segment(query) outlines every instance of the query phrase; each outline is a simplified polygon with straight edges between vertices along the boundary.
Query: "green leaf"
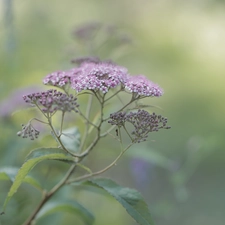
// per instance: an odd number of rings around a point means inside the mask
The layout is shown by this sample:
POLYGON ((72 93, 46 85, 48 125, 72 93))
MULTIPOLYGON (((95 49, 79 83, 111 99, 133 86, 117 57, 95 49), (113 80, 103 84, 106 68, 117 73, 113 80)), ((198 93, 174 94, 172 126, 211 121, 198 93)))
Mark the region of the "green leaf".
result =
POLYGON ((36 218, 39 219, 51 214, 58 212, 65 212, 78 215, 82 218, 81 219, 86 223, 84 224, 90 225, 94 223, 94 216, 85 208, 82 205, 75 201, 68 200, 64 200, 64 201, 57 202, 55 201, 46 203, 42 209, 41 209, 36 218))
POLYGON ((106 191, 116 199, 126 210, 134 220, 141 225, 152 225, 154 224, 149 211, 148 207, 140 193, 135 190, 123 187, 120 186, 110 179, 99 178, 97 179, 92 179, 85 183, 90 184, 103 189, 106 191))
POLYGON ((80 133, 77 127, 73 127, 75 128, 70 128, 66 130, 63 131, 60 137, 61 142, 62 142, 66 149, 71 150, 69 151, 77 152, 79 150, 80 142, 80 133))
POLYGON ((2 167, 4 168, 0 168, 0 180, 11 180, 9 181, 13 182, 16 175, 18 171, 18 168, 14 167, 2 167))
POLYGON ((39 184, 39 181, 38 181, 34 178, 33 177, 28 175, 28 176, 25 177, 23 181, 23 182, 27 183, 31 185, 37 189, 41 191, 43 191, 43 187, 42 189, 40 182, 39 184))
MULTIPOLYGON (((25 178, 28 173, 39 163, 45 160, 51 160, 49 159, 56 160, 61 160, 70 161, 70 162, 74 161, 74 158, 65 153, 62 149, 54 148, 40 148, 34 150, 27 156, 26 160, 22 166, 19 170, 11 187, 9 191, 5 200, 3 208, 5 209, 9 201, 16 192, 25 178)), ((27 179, 32 183, 31 179, 27 179)))
MULTIPOLYGON (((5 168, 0 168, 0 180, 11 180, 9 181, 14 182, 16 175, 18 172, 19 168, 11 167, 3 167, 5 168)), ((24 182, 25 182, 42 191, 43 190, 39 182, 34 178, 30 176, 26 176, 23 181, 24 182)))

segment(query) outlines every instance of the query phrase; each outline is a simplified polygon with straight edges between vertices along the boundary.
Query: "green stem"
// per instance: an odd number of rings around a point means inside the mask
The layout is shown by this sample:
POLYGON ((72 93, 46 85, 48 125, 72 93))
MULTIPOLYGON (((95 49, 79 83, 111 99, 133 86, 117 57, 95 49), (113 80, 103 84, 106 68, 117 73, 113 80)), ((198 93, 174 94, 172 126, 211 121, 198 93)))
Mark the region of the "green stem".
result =
POLYGON ((75 163, 74 165, 72 165, 66 174, 60 182, 56 185, 48 192, 44 193, 44 197, 43 198, 37 207, 31 215, 25 222, 23 225, 31 225, 34 221, 38 213, 46 202, 62 187, 64 186, 71 175, 75 169, 76 165, 75 163))
POLYGON ((49 125, 49 123, 43 121, 36 118, 33 118, 29 121, 32 122, 30 121, 35 120, 39 122, 44 124, 49 125))
POLYGON ((98 142, 101 137, 100 133, 101 129, 101 126, 103 122, 103 118, 104 114, 103 112, 104 104, 105 93, 102 97, 102 102, 100 102, 101 107, 100 111, 101 110, 100 122, 98 126, 97 127, 97 134, 94 140, 86 150, 82 153, 81 153, 79 157, 82 158, 83 158, 89 154, 89 153, 95 146, 98 142))
POLYGON ((62 133, 63 125, 65 112, 62 112, 61 122, 60 131, 60 136, 62 133))
POLYGON ((119 112, 126 108, 126 107, 135 101, 137 99, 131 99, 130 101, 119 110, 117 111, 119 112))
POLYGON ((117 162, 123 155, 132 145, 134 143, 131 143, 122 151, 121 152, 114 161, 103 169, 99 171, 89 174, 84 175, 80 177, 66 181, 66 184, 69 184, 81 181, 87 179, 91 177, 93 177, 97 175, 99 175, 105 172, 115 165, 117 162))
POLYGON ((49 125, 51 128, 54 135, 57 139, 61 146, 63 150, 74 157, 81 157, 79 155, 72 153, 66 149, 62 142, 61 141, 60 136, 58 136, 53 126, 52 125, 50 118, 47 120, 49 121, 49 125))
POLYGON ((123 127, 127 134, 133 143, 133 139, 130 135, 127 129, 126 128, 125 124, 124 123, 123 127))
POLYGON ((96 128, 98 127, 90 121, 89 121, 87 117, 86 119, 86 117, 79 109, 79 113, 82 118, 89 124, 95 127, 96 128))
POLYGON ((89 125, 90 123, 88 122, 90 117, 90 113, 93 100, 93 95, 90 95, 87 106, 86 111, 86 116, 85 114, 86 121, 85 132, 82 139, 80 146, 79 150, 80 148, 80 152, 81 151, 85 143, 85 139, 86 140, 88 135, 89 125))
POLYGON ((45 117, 48 118, 47 114, 46 116, 45 113, 43 113, 43 112, 37 103, 36 105, 35 103, 36 106, 45 117))
POLYGON ((89 154, 89 153, 95 146, 99 140, 100 138, 100 133, 98 130, 98 133, 95 139, 94 140, 84 152, 79 155, 80 158, 83 158, 89 154))
MULTIPOLYGON (((133 97, 129 102, 120 109, 116 112, 118 112, 122 111, 124 109, 136 100, 137 99, 133 99, 133 97)), ((104 119, 103 122, 108 120, 110 117, 108 117, 104 119)))
POLYGON ((113 94, 108 98, 105 100, 105 102, 109 100, 115 96, 120 92, 121 92, 121 88, 113 94))
POLYGON ((112 125, 109 129, 100 135, 100 137, 104 137, 108 135, 116 126, 117 125, 112 125))

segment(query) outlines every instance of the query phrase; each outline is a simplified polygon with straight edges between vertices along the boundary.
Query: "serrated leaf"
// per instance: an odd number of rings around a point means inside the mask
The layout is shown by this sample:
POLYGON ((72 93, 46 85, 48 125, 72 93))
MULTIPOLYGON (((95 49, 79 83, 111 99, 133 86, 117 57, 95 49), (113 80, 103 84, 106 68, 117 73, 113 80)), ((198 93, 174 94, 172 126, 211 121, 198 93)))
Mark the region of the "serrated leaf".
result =
POLYGON ((65 201, 55 202, 50 202, 46 203, 44 207, 41 209, 36 218, 39 219, 51 214, 58 212, 66 212, 68 213, 75 214, 81 217, 81 219, 86 223, 84 224, 90 225, 94 223, 94 216, 84 207, 79 203, 75 201, 66 200, 68 201, 63 200, 65 201))
POLYGON ((90 184, 103 189, 106 191, 116 199, 126 210, 134 220, 141 225, 152 225, 154 224, 149 211, 148 207, 140 193, 135 190, 123 187, 120 186, 110 179, 99 178, 97 179, 92 179, 87 182, 87 184, 90 184))
MULTIPOLYGON (((3 167, 5 168, 0 168, 0 180, 11 180, 9 181, 14 182, 16 175, 18 172, 19 168, 11 167, 3 167)), ((42 191, 42 188, 40 184, 36 179, 31 176, 26 176, 23 181, 24 182, 25 182, 42 191)))
POLYGON ((80 133, 77 127, 72 127, 74 128, 70 128, 66 130, 63 130, 63 131, 60 137, 61 142, 62 142, 66 149, 71 150, 69 151, 77 152, 79 150, 80 142, 80 133))
POLYGON ((24 180, 26 176, 33 168, 35 166, 39 163, 45 160, 51 160, 49 159, 55 160, 59 160, 74 161, 74 158, 65 153, 62 149, 54 148, 40 148, 34 150, 27 156, 26 160, 22 166, 19 170, 11 187, 9 191, 5 200, 3 208, 5 209, 9 201, 16 192, 24 180))

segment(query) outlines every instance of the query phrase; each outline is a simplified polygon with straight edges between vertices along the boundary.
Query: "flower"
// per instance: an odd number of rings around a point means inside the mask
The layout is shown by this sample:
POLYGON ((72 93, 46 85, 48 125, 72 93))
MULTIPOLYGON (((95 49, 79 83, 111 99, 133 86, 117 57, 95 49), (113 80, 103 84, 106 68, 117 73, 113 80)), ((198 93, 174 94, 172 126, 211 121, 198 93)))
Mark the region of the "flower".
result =
POLYGON ((70 73, 63 71, 58 71, 54 72, 48 75, 43 79, 43 83, 46 85, 50 85, 62 88, 64 86, 70 82, 70 73))
POLYGON ((76 101, 77 100, 73 95, 69 95, 69 96, 60 92, 52 89, 47 91, 34 93, 28 95, 24 95, 23 98, 26 103, 31 103, 29 104, 35 105, 41 109, 43 113, 48 114, 52 114, 56 112, 57 111, 69 112, 73 110, 77 112, 77 107, 79 106, 76 101))
POLYGON ((17 133, 18 136, 22 136, 24 138, 30 137, 31 140, 34 140, 36 137, 37 139, 40 132, 33 127, 30 121, 27 125, 22 124, 22 130, 18 132, 17 133))
POLYGON ((160 129, 170 129, 170 126, 167 126, 167 118, 162 117, 161 115, 157 115, 154 113, 151 114, 144 110, 139 110, 136 112, 132 112, 128 113, 122 112, 117 112, 110 115, 110 120, 107 122, 112 125, 116 125, 120 127, 125 125, 127 122, 133 125, 134 129, 131 133, 134 137, 133 142, 137 142, 146 141, 149 132, 157 131, 160 129))
POLYGON ((124 112, 120 111, 122 112, 118 112, 116 113, 110 114, 110 119, 112 119, 107 122, 111 124, 111 125, 115 125, 120 126, 118 127, 124 126, 125 123, 127 118, 126 117, 126 112, 124 112))
POLYGON ((140 96, 145 96, 158 97, 162 95, 163 94, 163 90, 157 85, 153 83, 153 82, 149 80, 143 75, 138 75, 136 76, 129 76, 129 78, 125 81, 124 85, 125 89, 132 93, 135 93, 140 96))
POLYGON ((83 90, 92 90, 96 91, 100 90, 101 92, 106 93, 108 92, 110 88, 114 88, 118 86, 126 80, 128 76, 127 70, 126 68, 115 65, 109 62, 102 62, 98 63, 88 62, 83 62, 79 68, 81 70, 73 76, 71 76, 71 87, 79 92, 83 90))
POLYGON ((98 58, 89 57, 85 58, 81 58, 73 61, 79 64, 79 66, 66 71, 57 71, 52 73, 48 75, 43 79, 43 83, 46 84, 62 88, 67 85, 69 85, 78 92, 85 90, 100 91, 103 93, 107 93, 111 88, 115 88, 121 85, 121 90, 126 90, 129 92, 134 94, 137 98, 145 96, 148 97, 158 97, 163 94, 163 90, 156 84, 149 80, 143 75, 130 76, 126 68, 116 65, 109 61, 101 62, 98 58))

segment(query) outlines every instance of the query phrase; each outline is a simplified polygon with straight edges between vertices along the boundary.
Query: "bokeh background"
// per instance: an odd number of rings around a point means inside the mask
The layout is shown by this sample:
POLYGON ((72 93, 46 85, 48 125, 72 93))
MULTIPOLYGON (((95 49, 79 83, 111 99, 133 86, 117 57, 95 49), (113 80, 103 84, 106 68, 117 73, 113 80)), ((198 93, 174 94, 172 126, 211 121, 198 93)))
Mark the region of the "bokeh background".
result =
MULTIPOLYGON (((139 190, 146 200, 157 225, 209 225, 214 224, 223 225, 225 220, 225 181, 224 177, 225 167, 225 106, 224 102, 225 96, 225 2, 221 0, 191 0, 187 1, 177 0, 96 0, 40 0, 36 1, 20 0, 0 0, 0 135, 0 166, 20 166, 26 155, 33 148, 47 143, 48 137, 36 142, 21 139, 15 135, 21 124, 27 122, 34 112, 18 112, 23 104, 21 96, 25 91, 42 90, 42 77, 54 71, 73 67, 70 61, 76 57, 87 55, 85 48, 78 44, 73 35, 74 29, 82 24, 93 22, 114 26, 132 40, 129 44, 115 49, 114 43, 108 43, 98 53, 102 59, 111 59, 120 65, 127 67, 132 74, 144 74, 164 89, 165 94, 160 98, 148 99, 149 104, 156 106, 152 110, 167 116, 172 129, 152 134, 149 141, 132 148, 120 162, 106 175, 122 185, 139 190)), ((80 188, 73 196, 93 212, 96 217, 95 225, 111 224, 128 225, 136 224, 115 200, 95 192, 84 191, 80 188)), ((0 224, 20 224, 40 198, 40 194, 28 185, 22 185, 9 207, 9 213, 0 217, 0 224)), ((96 155, 92 154, 90 162, 93 168, 105 165, 116 156, 111 146, 106 141, 96 155)), ((68 214, 50 216, 37 224, 73 224, 76 218, 78 224, 83 224, 78 217, 68 214)), ((49 172, 53 183, 63 174, 64 166, 58 167, 55 162, 47 162, 33 170, 41 171, 45 167, 51 168, 49 172)), ((9 181, 0 181, 0 204, 1 206, 10 186, 9 181)))

